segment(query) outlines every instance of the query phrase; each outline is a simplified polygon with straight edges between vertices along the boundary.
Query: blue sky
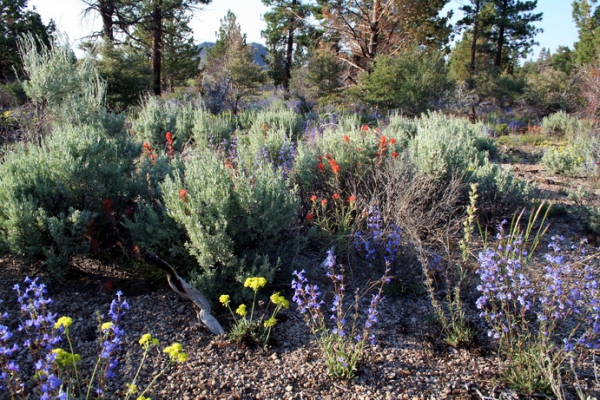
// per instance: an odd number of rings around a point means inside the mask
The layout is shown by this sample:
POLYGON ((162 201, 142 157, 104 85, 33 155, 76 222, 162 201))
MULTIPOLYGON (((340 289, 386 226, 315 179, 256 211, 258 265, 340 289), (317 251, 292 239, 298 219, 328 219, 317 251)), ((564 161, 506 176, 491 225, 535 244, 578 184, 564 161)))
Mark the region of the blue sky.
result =
MULTIPOLYGON (((269 9, 262 4, 261 0, 213 0, 211 4, 205 6, 194 15, 192 26, 196 42, 214 41, 216 32, 219 26, 219 21, 226 13, 229 8, 235 13, 241 26, 243 32, 247 34, 249 42, 264 42, 259 33, 266 26, 261 16, 269 9)), ((573 47, 573 43, 577 41, 577 31, 571 15, 571 0, 538 0, 538 10, 544 13, 543 21, 538 24, 544 31, 535 38, 541 44, 534 49, 532 57, 536 57, 541 47, 549 48, 553 52, 561 45, 573 47)), ((84 8, 83 3, 79 0, 29 0, 29 6, 35 6, 45 22, 54 19, 59 30, 66 33, 75 46, 81 38, 93 30, 100 30, 100 23, 99 18, 91 18, 83 19, 81 14, 84 8)), ((451 0, 447 7, 457 9, 464 1, 462 0, 451 0)), ((461 12, 456 12, 455 16, 459 16, 461 12)))

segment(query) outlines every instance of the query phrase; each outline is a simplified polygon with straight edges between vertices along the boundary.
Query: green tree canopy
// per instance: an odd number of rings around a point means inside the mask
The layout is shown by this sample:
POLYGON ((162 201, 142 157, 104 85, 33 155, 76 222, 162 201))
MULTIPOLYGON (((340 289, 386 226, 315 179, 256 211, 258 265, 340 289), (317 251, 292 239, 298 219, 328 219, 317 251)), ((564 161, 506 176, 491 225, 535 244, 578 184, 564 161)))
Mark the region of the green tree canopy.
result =
POLYGON ((49 25, 44 25, 39 14, 34 10, 28 10, 27 7, 28 0, 2 0, 0 3, 0 82, 4 82, 16 79, 15 72, 19 75, 21 74, 21 61, 18 49, 17 41, 20 36, 26 33, 32 34, 39 38, 41 43, 50 47, 50 36, 55 30, 54 22, 50 21, 49 25))

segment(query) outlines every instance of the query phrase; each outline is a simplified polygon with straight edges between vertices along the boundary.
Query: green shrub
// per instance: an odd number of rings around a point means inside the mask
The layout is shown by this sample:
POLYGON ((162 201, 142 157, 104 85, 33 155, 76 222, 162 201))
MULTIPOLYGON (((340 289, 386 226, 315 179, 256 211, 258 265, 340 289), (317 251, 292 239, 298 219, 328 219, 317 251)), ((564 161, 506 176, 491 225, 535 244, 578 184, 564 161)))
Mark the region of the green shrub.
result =
POLYGON ((404 50, 397 56, 382 55, 377 58, 374 68, 369 73, 364 72, 359 75, 359 83, 353 91, 356 96, 367 103, 385 110, 397 109, 411 116, 415 116, 430 109, 439 109, 439 102, 450 87, 450 83, 444 56, 440 51, 423 49, 418 45, 404 50))
POLYGON ((192 127, 192 138, 197 146, 201 147, 205 147, 212 144, 214 146, 219 144, 225 140, 229 140, 234 130, 234 123, 232 120, 231 115, 225 112, 215 116, 207 110, 203 108, 194 109, 192 127))
MULTIPOLYGON (((28 80, 23 82, 23 89, 32 102, 39 107, 37 111, 47 109, 51 116, 53 125, 70 124, 80 125, 87 124, 101 125, 110 133, 121 132, 123 128, 123 118, 107 112, 105 106, 106 84, 98 75, 93 58, 87 57, 77 61, 73 52, 66 40, 62 44, 55 40, 50 47, 38 46, 38 41, 34 36, 26 35, 20 39, 20 50, 22 54, 24 72, 28 75, 28 80)), ((35 116, 40 118, 43 114, 35 116)))
POLYGON ((554 173, 571 176, 575 176, 579 175, 583 172, 584 158, 577 153, 577 149, 573 146, 568 145, 567 147, 551 148, 544 152, 541 162, 545 167, 554 173))
POLYGON ((593 128, 593 124, 589 121, 579 119, 563 111, 559 111, 543 118, 541 124, 542 128, 549 134, 559 137, 565 137, 571 139, 582 134, 586 135, 591 132, 593 128))
POLYGON ((494 144, 487 136, 487 131, 482 124, 471 124, 468 120, 446 117, 442 114, 436 113, 429 113, 417 121, 417 133, 409 146, 411 157, 422 172, 437 178, 446 179, 456 174, 466 173, 484 165, 489 158, 490 154, 496 154, 497 150, 494 144))
POLYGON ((140 147, 126 136, 108 137, 102 129, 88 126, 67 126, 57 129, 38 146, 20 146, 13 152, 7 153, 0 167, 0 221, 1 241, 5 248, 20 256, 43 258, 57 273, 66 267, 70 256, 79 253, 87 254, 109 240, 113 245, 118 239, 120 213, 138 193, 138 186, 134 179, 135 167, 134 161, 140 152, 140 147))
POLYGON ((226 166, 217 153, 199 149, 191 155, 183 171, 173 178, 167 177, 161 187, 164 192, 164 199, 169 215, 185 228, 190 241, 185 245, 197 261, 200 268, 197 279, 191 279, 210 295, 216 295, 225 290, 225 285, 244 278, 250 274, 263 276, 271 281, 277 265, 276 261, 283 231, 294 221, 298 204, 294 189, 289 188, 281 172, 273 169, 271 165, 261 161, 249 166, 239 165, 236 169, 226 166))
POLYGON ((282 131, 296 140, 298 139, 302 132, 304 127, 304 121, 302 117, 291 109, 287 109, 282 106, 277 106, 264 110, 251 113, 251 125, 249 131, 252 133, 271 131, 282 131))
POLYGON ((181 149, 189 139, 203 132, 204 125, 197 129, 195 125, 205 123, 208 117, 207 113, 202 106, 191 102, 181 103, 174 100, 165 100, 152 96, 147 96, 143 102, 142 107, 137 116, 132 122, 132 131, 135 137, 140 141, 148 144, 152 147, 164 148, 166 144, 165 136, 166 132, 171 132, 174 138, 174 145, 177 150, 181 149))

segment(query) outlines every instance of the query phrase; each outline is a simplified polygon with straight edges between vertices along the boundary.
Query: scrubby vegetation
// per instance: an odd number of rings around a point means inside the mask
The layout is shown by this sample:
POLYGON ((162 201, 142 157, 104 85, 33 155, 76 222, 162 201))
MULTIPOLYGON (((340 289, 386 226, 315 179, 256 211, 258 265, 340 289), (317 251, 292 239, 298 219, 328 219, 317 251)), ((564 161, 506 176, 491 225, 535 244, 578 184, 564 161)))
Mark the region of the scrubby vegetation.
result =
MULTIPOLYGON (((375 343, 379 306, 407 293, 428 297, 432 318, 427 322, 446 346, 491 346, 499 351, 499 383, 524 395, 591 398, 600 388, 596 372, 600 332, 597 249, 585 243, 584 233, 594 238, 600 233, 600 213, 597 200, 600 154, 595 111, 581 101, 589 97, 592 68, 565 68, 565 52, 519 67, 513 53, 524 50, 515 43, 509 54, 475 53, 470 68, 464 68, 468 40, 483 41, 482 49, 494 42, 489 25, 478 40, 469 29, 447 63, 440 51, 444 38, 434 37, 439 48, 415 45, 425 32, 415 30, 412 44, 399 55, 382 42, 381 54, 367 54, 348 69, 325 47, 300 50, 277 69, 272 58, 270 76, 283 90, 265 84, 268 74, 255 65, 234 14, 229 13, 197 81, 185 84, 172 65, 165 83, 154 75, 153 87, 162 97, 141 92, 150 87, 148 71, 140 67, 138 77, 117 76, 108 58, 138 59, 105 47, 101 63, 96 50, 78 61, 70 47, 58 36, 49 44, 27 34, 19 39, 24 74, 19 82, 0 85, 0 251, 35 264, 50 286, 70 275, 78 256, 118 262, 124 268, 154 280, 150 267, 137 257, 140 249, 168 261, 192 286, 232 311, 231 339, 268 348, 279 314, 300 311, 314 336, 331 379, 355 379, 370 343, 375 343), (583 187, 564 195, 563 204, 549 206, 532 180, 522 180, 506 164, 528 164, 510 152, 533 149, 541 166, 559 178, 578 179, 583 187), (556 208, 581 223, 582 229, 567 241, 558 234, 546 234, 556 208), (560 93, 571 76, 580 91, 569 97, 560 93), (133 81, 128 93, 125 83, 111 94, 111 83, 133 81), (357 82, 351 89, 342 77, 343 72, 357 82)), ((13 334, 7 325, 0 325, 0 389, 20 397, 88 398, 92 387, 101 389, 115 367, 112 351, 120 347, 117 321, 127 304, 119 296, 110 314, 113 322, 99 322, 101 354, 97 362, 105 375, 78 376, 77 365, 81 360, 68 333, 72 320, 48 315, 45 287, 32 280, 25 291, 17 287, 24 325, 13 334), (33 352, 36 383, 27 382, 32 366, 20 368, 13 357, 18 350, 33 352), (69 351, 55 347, 61 337, 69 343, 69 351)), ((331 4, 327 27, 341 31, 339 40, 348 40, 331 4)), ((172 363, 186 361, 178 343, 164 349, 172 363)), ((136 378, 116 395, 145 397, 146 391, 137 389, 136 378)), ((271 31, 272 56, 282 61, 281 39, 271 31)), ((157 343, 148 333, 139 340, 145 356, 157 343)), ((485 2, 484 12, 494 16, 495 2, 485 2)), ((384 14, 380 23, 394 25, 393 15, 384 14)), ((298 23, 302 35, 317 34, 298 23)), ((279 18, 272 14, 270 30, 279 18)))

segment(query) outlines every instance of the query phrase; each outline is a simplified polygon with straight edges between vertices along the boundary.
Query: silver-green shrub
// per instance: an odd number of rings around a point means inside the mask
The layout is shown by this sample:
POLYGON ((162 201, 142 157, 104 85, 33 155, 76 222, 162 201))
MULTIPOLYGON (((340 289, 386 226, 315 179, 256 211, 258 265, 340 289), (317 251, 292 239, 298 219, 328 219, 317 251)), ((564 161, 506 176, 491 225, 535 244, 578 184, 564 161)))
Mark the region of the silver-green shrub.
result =
POLYGON ((132 122, 132 133, 139 141, 148 143, 152 147, 164 148, 166 144, 165 135, 168 131, 173 134, 175 148, 179 150, 190 139, 196 135, 195 127, 198 122, 198 116, 206 114, 203 105, 192 102, 181 102, 174 100, 166 100, 153 96, 148 96, 143 100, 141 108, 132 122))
POLYGON ((303 117, 290 109, 284 108, 284 105, 275 105, 267 109, 249 112, 249 115, 245 116, 245 117, 251 125, 249 131, 254 133, 263 132, 267 130, 282 131, 286 133, 291 137, 297 139, 302 132, 304 125, 303 117))
POLYGON ((192 133, 192 138, 197 146, 201 147, 205 147, 208 145, 218 145, 224 141, 229 140, 234 130, 234 123, 229 113, 225 112, 215 115, 204 108, 196 108, 194 111, 191 131, 192 133))
POLYGON ((76 253, 88 254, 99 241, 103 241, 103 235, 119 227, 111 226, 118 221, 115 213, 118 207, 137 195, 140 184, 135 182, 135 159, 140 155, 140 146, 126 136, 108 136, 103 129, 87 125, 65 126, 55 128, 51 135, 44 138, 40 146, 22 145, 6 154, 0 169, 0 243, 8 250, 17 255, 44 259, 57 272, 68 266, 69 257, 76 253))
POLYGON ((417 132, 414 138, 410 141, 409 150, 411 157, 421 171, 431 176, 446 179, 456 174, 466 173, 484 165, 489 158, 489 154, 497 151, 493 143, 487 136, 487 132, 482 124, 472 124, 465 119, 447 117, 440 113, 430 113, 417 120, 417 132))
POLYGON ((38 113, 42 109, 46 109, 54 126, 65 124, 93 124, 103 126, 110 133, 123 131, 123 116, 108 113, 105 107, 106 83, 99 77, 92 57, 85 57, 78 61, 65 38, 55 38, 50 47, 38 46, 38 39, 31 35, 26 35, 20 38, 19 46, 23 61, 23 68, 28 78, 23 84, 24 90, 33 103, 38 106, 38 113))
POLYGON ((198 276, 191 280, 209 294, 220 294, 225 288, 220 286, 258 273, 270 280, 276 270, 276 254, 281 241, 281 233, 295 220, 298 201, 294 189, 289 187, 281 172, 272 168, 271 164, 260 161, 247 166, 241 163, 236 167, 225 163, 218 153, 205 149, 197 149, 191 153, 182 172, 172 178, 167 177, 161 187, 164 193, 164 202, 170 216, 184 227, 189 238, 186 247, 196 259, 200 268, 198 276))
POLYGON ((541 124, 542 128, 549 134, 560 137, 573 138, 582 134, 586 135, 592 131, 594 125, 589 121, 583 120, 571 115, 570 115, 563 111, 559 111, 543 118, 541 124))

